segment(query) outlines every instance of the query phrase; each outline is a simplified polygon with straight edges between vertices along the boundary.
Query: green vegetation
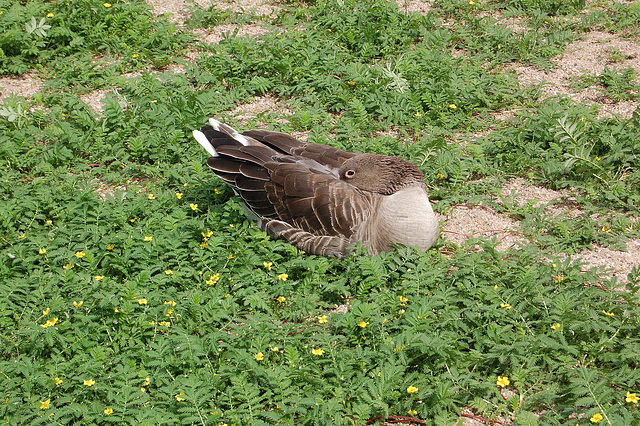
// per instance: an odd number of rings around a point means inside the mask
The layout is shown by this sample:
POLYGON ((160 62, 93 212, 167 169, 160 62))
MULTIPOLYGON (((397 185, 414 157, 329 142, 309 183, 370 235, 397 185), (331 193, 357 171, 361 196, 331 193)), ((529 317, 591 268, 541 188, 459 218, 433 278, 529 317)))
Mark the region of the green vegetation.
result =
MULTIPOLYGON (((436 1, 426 16, 385 1, 322 0, 281 4, 274 16, 188 6, 193 14, 184 27, 152 14, 144 1, 105 3, 91 0, 0 2, 0 76, 31 72, 44 85, 32 98, 6 97, 0 107, 0 417, 9 424, 366 424, 400 415, 420 419, 427 424, 455 424, 463 409, 485 419, 520 425, 640 424, 636 394, 640 396, 640 268, 634 269, 624 284, 605 269, 590 269, 566 257, 597 244, 614 249, 640 234, 640 111, 630 119, 598 118, 597 110, 564 98, 539 99, 539 88, 522 88, 508 65, 515 63, 551 69, 551 60, 571 42, 596 29, 633 36, 639 26, 640 4, 603 1, 587 7, 584 1, 436 1), (358 253, 342 261, 306 255, 249 224, 231 191, 204 166, 205 156, 190 134, 212 116, 243 130, 258 125, 287 132, 307 132, 309 140, 348 149, 404 156, 422 167, 436 210, 446 216, 453 205, 480 203, 521 222, 523 242, 518 250, 496 251, 496 239, 476 237, 458 246, 442 239, 426 254, 407 248, 372 257, 358 253), (541 206, 521 205, 499 190, 512 177, 573 194, 575 215, 552 215, 541 206), (244 38, 231 31, 215 46, 198 42, 190 30, 245 23, 262 24, 265 34, 244 38), (266 111, 242 123, 232 110, 267 93, 292 112, 266 111), (95 89, 109 89, 99 113, 77 97, 95 89), (516 110, 513 119, 499 122, 490 114, 516 110), (517 32, 498 18, 517 20, 517 32), (169 66, 183 65, 185 73, 168 72, 169 66)), ((599 86, 610 100, 639 100, 633 70, 609 70, 575 79, 575 87, 599 86)), ((624 60, 613 52, 611 62, 624 60)))

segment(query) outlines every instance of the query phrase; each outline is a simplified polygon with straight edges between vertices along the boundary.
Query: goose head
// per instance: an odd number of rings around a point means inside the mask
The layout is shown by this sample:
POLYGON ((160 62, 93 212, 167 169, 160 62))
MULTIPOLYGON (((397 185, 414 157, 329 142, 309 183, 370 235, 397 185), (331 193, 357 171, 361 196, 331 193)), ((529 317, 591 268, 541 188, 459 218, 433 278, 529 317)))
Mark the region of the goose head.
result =
POLYGON ((341 166, 339 170, 339 175, 340 179, 356 187, 361 190, 377 193, 384 195, 391 195, 404 188, 410 185, 420 183, 424 184, 424 175, 416 165, 401 158, 374 154, 360 154, 345 161, 341 166))

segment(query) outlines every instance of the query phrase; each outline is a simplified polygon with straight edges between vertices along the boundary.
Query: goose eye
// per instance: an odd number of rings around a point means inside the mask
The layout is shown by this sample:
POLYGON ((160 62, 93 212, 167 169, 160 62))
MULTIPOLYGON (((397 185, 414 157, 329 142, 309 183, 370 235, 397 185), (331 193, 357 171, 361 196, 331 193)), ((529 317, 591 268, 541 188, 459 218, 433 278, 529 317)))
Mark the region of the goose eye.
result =
POLYGON ((351 178, 355 176, 355 170, 350 169, 345 172, 345 177, 347 178, 351 178))

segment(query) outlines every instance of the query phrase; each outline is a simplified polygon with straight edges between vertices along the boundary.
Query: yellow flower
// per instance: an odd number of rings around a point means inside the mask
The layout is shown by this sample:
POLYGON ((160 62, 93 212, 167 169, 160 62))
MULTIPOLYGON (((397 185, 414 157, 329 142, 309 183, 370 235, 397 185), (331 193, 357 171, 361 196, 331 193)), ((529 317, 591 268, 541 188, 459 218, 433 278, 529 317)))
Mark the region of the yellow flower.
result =
POLYGON ((151 381, 149 377, 147 377, 144 382, 143 385, 146 386, 150 385, 151 381))
POLYGON ((175 194, 177 198, 177 199, 181 199, 183 195, 183 193, 181 192, 176 192, 175 194))
POLYGON ((108 407, 102 412, 106 415, 112 415, 113 413, 113 409, 109 407, 108 407))
POLYGON ((50 18, 54 17, 54 14, 52 13, 48 13, 46 16, 50 18))
POLYGON ((134 58, 138 58, 139 56, 139 54, 135 53, 131 56, 134 58))
POLYGON ((43 324, 39 325, 43 328, 47 328, 53 326, 57 323, 58 319, 57 317, 51 319, 46 321, 45 324, 43 324))
POLYGON ((47 250, 44 248, 40 248, 39 250, 39 254, 46 254, 47 250))
POLYGON ((58 377, 56 377, 52 379, 56 385, 59 385, 63 383, 63 380, 58 377))
POLYGON ((494 290, 497 290, 498 289, 498 285, 496 285, 498 284, 494 285, 494 290))
POLYGON ((409 409, 411 410, 408 410, 408 414, 414 416, 418 413, 417 412, 416 410, 409 409))
POLYGON ((469 5, 473 5, 476 3, 472 0, 470 0, 469 3, 469 5))
POLYGON ((636 393, 631 393, 627 391, 625 402, 630 403, 637 404, 640 400, 636 395, 636 393))
POLYGON ((414 115, 417 117, 421 117, 423 115, 419 112, 416 112, 414 115))
POLYGON ((347 81, 347 84, 351 85, 355 85, 356 84, 355 82, 350 80, 351 81, 347 81))
POLYGON ((206 282, 207 285, 213 285, 219 281, 220 277, 218 273, 216 273, 212 275, 206 282))
POLYGON ((508 377, 506 376, 498 376, 496 383, 498 387, 505 387, 509 385, 510 383, 510 381, 508 377))
POLYGON ((550 327, 554 330, 558 329, 561 325, 558 323, 555 324, 550 327))
POLYGON ((174 307, 176 306, 176 302, 174 301, 166 301, 165 300, 164 305, 170 305, 174 307))
POLYGON ((323 324, 328 322, 327 316, 325 315, 321 315, 323 316, 317 316, 318 322, 318 323, 323 324))
POLYGON ((412 394, 416 393, 418 390, 418 388, 411 385, 407 387, 407 393, 412 394))
POLYGON ((458 108, 457 107, 456 104, 451 104, 450 103, 449 108, 454 109, 458 108))
POLYGON ((194 211, 198 210, 198 204, 190 203, 190 208, 194 211))
POLYGON ((399 298, 401 304, 405 304, 407 303, 409 299, 407 297, 401 296, 399 298))
POLYGON ((326 352, 323 349, 319 348, 313 348, 312 350, 312 354, 316 356, 320 356, 324 354, 326 352))
POLYGON ((26 236, 26 234, 24 233, 22 234, 17 238, 24 239, 26 236))
POLYGON ((269 271, 271 271, 271 268, 273 264, 272 262, 265 262, 267 261, 263 262, 263 264, 264 268, 268 270, 269 271))
POLYGON ((258 361, 262 361, 264 358, 264 356, 262 352, 257 352, 259 353, 255 355, 255 359, 258 361))
POLYGON ((172 270, 166 270, 163 272, 167 275, 172 275, 174 274, 172 270))
POLYGON ((145 387, 141 387, 140 390, 142 393, 146 393, 147 389, 145 387))
POLYGON ((44 223, 49 226, 52 225, 52 220, 48 220, 44 223))
POLYGON ((148 197, 149 200, 154 200, 155 198, 156 197, 152 194, 149 194, 148 197))
POLYGON ((68 269, 74 268, 73 267, 76 265, 72 264, 69 263, 65 265, 64 264, 63 269, 67 270, 68 269))
POLYGON ((437 173, 436 177, 439 179, 443 179, 444 177, 445 176, 441 173, 437 173))
POLYGON ((41 404, 39 408, 42 410, 47 410, 49 407, 50 403, 50 399, 45 400, 47 401, 40 401, 41 404))
POLYGON ((153 239, 153 237, 151 236, 145 236, 144 238, 144 242, 151 242, 153 239))
POLYGON ((555 280, 556 283, 559 283, 563 281, 564 280, 564 276, 562 275, 558 275, 556 279, 555 280))
POLYGON ((43 309, 42 316, 43 317, 49 314, 50 310, 50 308, 46 308, 44 311, 43 309))
POLYGON ((552 265, 553 268, 556 268, 557 266, 554 262, 552 265))
POLYGON ((602 311, 605 315, 610 316, 615 316, 615 313, 605 311, 605 310, 602 311))
POLYGON ((214 191, 214 193, 217 195, 219 195, 223 192, 219 189, 215 188, 214 191))
POLYGON ((83 301, 73 301, 73 306, 77 308, 79 308, 83 305, 83 301))
POLYGON ((501 303, 501 305, 500 306, 505 309, 508 310, 512 309, 512 306, 510 304, 506 303, 501 303))
POLYGON ((100 275, 96 276, 93 278, 97 281, 100 281, 104 279, 104 276, 100 275))
POLYGON ((114 248, 114 244, 108 244, 106 249, 109 250, 113 250, 114 248))
POLYGON ((167 321, 161 321, 157 324, 160 326, 169 327, 171 326, 171 323, 167 321))
POLYGON ((140 305, 145 305, 147 304, 147 300, 146 298, 142 298, 140 299, 136 299, 136 300, 139 304, 140 305))
POLYGON ((175 396, 175 399, 180 402, 182 401, 186 401, 184 400, 186 399, 181 396, 186 394, 184 392, 180 392, 179 394, 175 396))
POLYGON ((111 7, 111 4, 109 3, 103 3, 103 5, 106 9, 107 8, 111 7))
POLYGON ((286 298, 282 296, 279 296, 276 300, 281 303, 284 303, 286 300, 286 298))
POLYGON ((75 253, 75 257, 79 258, 83 258, 85 255, 85 253, 81 251, 79 251, 75 253))
POLYGON ((203 243, 202 241, 199 245, 203 250, 208 244, 208 243, 203 241, 203 243))
POLYGON ((288 274, 284 273, 282 273, 277 276, 277 277, 279 280, 286 281, 288 278, 288 274))
POLYGON ((276 346, 277 347, 271 347, 270 350, 274 352, 278 352, 279 350, 280 349, 276 346))
POLYGON ((208 238, 212 236, 214 232, 212 231, 205 232, 203 232, 201 233, 204 238, 208 238))
POLYGON ((361 321, 357 323, 358 326, 362 328, 365 328, 369 323, 370 322, 361 321))
POLYGON ((84 379, 83 384, 88 387, 94 386, 96 382, 94 380, 90 379, 89 380, 85 380, 84 379))
POLYGON ((603 420, 603 416, 599 413, 597 413, 591 417, 590 420, 590 421, 594 423, 598 423, 603 420))
POLYGON ((167 311, 166 316, 170 316, 174 313, 174 309, 169 308, 167 311))

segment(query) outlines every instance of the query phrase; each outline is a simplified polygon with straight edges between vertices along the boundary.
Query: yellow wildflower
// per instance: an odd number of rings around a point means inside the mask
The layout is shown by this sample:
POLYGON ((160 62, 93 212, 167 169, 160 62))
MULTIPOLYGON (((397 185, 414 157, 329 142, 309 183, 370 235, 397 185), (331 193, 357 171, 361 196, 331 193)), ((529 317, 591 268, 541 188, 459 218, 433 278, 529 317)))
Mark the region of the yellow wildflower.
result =
POLYGON ((139 54, 137 53, 135 53, 131 56, 134 58, 138 58, 139 56, 139 54))
POLYGON ((86 254, 82 251, 79 251, 75 253, 75 257, 79 258, 83 258, 85 255, 86 254))
POLYGON ((89 380, 85 380, 84 379, 83 384, 88 387, 94 386, 96 382, 94 380, 90 379, 89 380))
POLYGON ((180 392, 179 394, 175 396, 175 399, 180 402, 182 401, 186 401, 184 400, 186 399, 181 396, 186 394, 184 392, 180 392))
POLYGON ((323 324, 328 322, 327 316, 325 315, 321 315, 323 316, 317 316, 318 322, 318 323, 323 324))
POLYGON ((52 225, 52 220, 48 220, 44 223, 49 226, 52 225))
POLYGON ((510 383, 510 381, 508 377, 506 376, 498 376, 496 383, 497 386, 501 387, 505 387, 509 385, 510 383))
POLYGON ((207 285, 213 285, 219 281, 220 277, 221 276, 217 273, 213 274, 206 282, 207 285))
POLYGON ((498 285, 496 285, 498 284, 494 285, 494 290, 497 290, 498 289, 498 285))
POLYGON ((369 323, 370 322, 361 321, 357 323, 358 326, 362 328, 365 328, 369 323))
POLYGON ((449 108, 454 109, 458 108, 457 107, 455 103, 454 105, 453 103, 449 105, 449 108))
POLYGON ((145 381, 144 381, 143 385, 146 386, 150 385, 151 381, 149 377, 146 377, 145 381))
POLYGON ((56 385, 59 385, 63 383, 63 380, 58 377, 56 377, 52 379, 56 385))
POLYGON ((418 413, 417 412, 416 410, 409 409, 411 410, 408 410, 408 414, 412 416, 414 416, 418 413))
POLYGON ((145 236, 144 238, 144 242, 151 242, 153 239, 153 237, 151 236, 145 236))
POLYGON ((198 204, 190 203, 190 208, 194 211, 198 210, 198 204))
POLYGON ((444 177, 445 176, 441 173, 437 173, 436 177, 439 179, 443 179, 444 177))
POLYGON ((140 299, 136 299, 136 300, 139 304, 140 305, 145 305, 147 304, 147 300, 146 298, 142 298, 140 299))
POLYGON ((167 275, 172 275, 174 274, 172 270, 166 270, 163 272, 167 275))
POLYGON ((100 281, 104 279, 104 276, 100 275, 96 276, 93 278, 97 281, 100 281))
POLYGON ((630 393, 628 390, 626 396, 625 400, 628 404, 629 403, 637 404, 640 400, 636 395, 636 393, 630 393))
POLYGON ((615 316, 615 313, 611 312, 608 312, 604 310, 602 311, 605 315, 610 316, 615 316))
POLYGON ((106 249, 109 250, 113 250, 115 246, 113 245, 115 244, 108 244, 106 249))
POLYGON ((46 254, 47 250, 44 248, 40 248, 39 250, 39 254, 46 254))
POLYGON ((174 313, 174 309, 169 308, 167 311, 168 312, 164 315, 169 316, 170 316, 174 313))
POLYGON ((50 14, 49 12, 46 16, 50 18, 54 17, 54 14, 50 12, 50 14))
POLYGON ((148 197, 149 200, 154 200, 155 198, 156 197, 152 194, 149 194, 148 197))
POLYGON ((46 308, 44 311, 43 309, 42 316, 43 317, 49 314, 50 310, 50 308, 46 308))
POLYGON ((273 264, 272 262, 265 262, 267 261, 263 262, 263 264, 264 268, 268 270, 269 271, 271 271, 271 268, 273 264))
POLYGON ((419 389, 418 388, 411 385, 407 387, 407 393, 412 394, 416 393, 419 389))
POLYGON ((69 263, 65 265, 64 264, 63 269, 67 270, 68 269, 74 268, 73 267, 76 265, 72 264, 69 263))
POLYGON ((288 274, 284 273, 282 273, 277 276, 277 277, 279 280, 286 281, 288 278, 288 274))
POLYGON ((603 232, 607 233, 611 232, 611 228, 605 227, 607 226, 603 226, 602 229, 603 232))
POLYGON ((475 2, 472 0, 470 0, 469 3, 469 5, 475 5, 475 2))
POLYGON ((286 298, 282 296, 279 296, 276 300, 281 303, 284 303, 286 300, 286 298))
POLYGON ((421 117, 423 115, 419 112, 416 112, 414 115, 417 117, 421 117))
POLYGON ((401 304, 405 304, 407 303, 409 299, 407 297, 401 296, 399 298, 401 304))
POLYGON ((83 301, 73 301, 73 306, 77 308, 78 308, 82 307, 83 303, 83 301))
POLYGON ((204 241, 200 243, 199 245, 203 250, 208 244, 208 243, 204 241))
POLYGON ((145 387, 141 387, 140 390, 142 393, 146 393, 147 389, 145 387))
POLYGON ((59 318, 55 317, 46 321, 45 324, 43 324, 39 325, 43 328, 47 328, 53 326, 57 323, 58 319, 59 318))
POLYGON ((598 423, 603 420, 603 416, 599 413, 597 413, 591 417, 590 420, 590 421, 594 423, 598 423))
POLYGON ((223 192, 219 189, 215 188, 214 191, 214 193, 217 195, 219 195, 223 192))
POLYGON ((42 410, 47 410, 49 407, 50 403, 50 399, 45 400, 47 401, 40 401, 41 404, 39 408, 42 410))
POLYGON ((160 326, 169 327, 171 326, 171 323, 167 321, 161 321, 157 324, 160 326))
POLYGON ((550 327, 554 330, 558 329, 560 326, 560 324, 558 323, 555 324, 550 327))
POLYGON ((262 352, 257 352, 259 353, 255 355, 255 359, 258 361, 262 361, 264 358, 264 356, 262 352))
POLYGON ((113 413, 113 409, 109 407, 108 407, 102 412, 106 415, 112 415, 113 413))
POLYGON ((274 352, 278 352, 279 350, 279 349, 276 345, 275 347, 271 347, 270 350, 274 352))
POLYGON ((501 303, 501 305, 500 306, 505 309, 508 310, 512 309, 512 306, 510 304, 506 303, 501 303))
POLYGON ((176 306, 176 302, 174 301, 166 301, 162 304, 166 305, 170 305, 174 307, 176 306))
POLYGON ((312 354, 316 356, 320 356, 324 354, 326 352, 323 349, 319 348, 313 348, 312 350, 312 354))
POLYGON ((110 3, 103 3, 103 6, 106 8, 108 8, 112 6, 110 3))
POLYGON ((181 199, 183 195, 183 193, 181 192, 176 192, 175 194, 177 198, 177 199, 181 199))
POLYGON ((353 81, 349 80, 348 82, 347 80, 347 84, 351 85, 355 85, 356 83, 353 81))
POLYGON ((201 233, 204 238, 208 238, 212 236, 214 232, 213 231, 209 231, 207 232, 203 232, 201 233))

